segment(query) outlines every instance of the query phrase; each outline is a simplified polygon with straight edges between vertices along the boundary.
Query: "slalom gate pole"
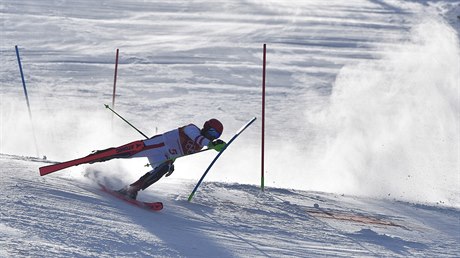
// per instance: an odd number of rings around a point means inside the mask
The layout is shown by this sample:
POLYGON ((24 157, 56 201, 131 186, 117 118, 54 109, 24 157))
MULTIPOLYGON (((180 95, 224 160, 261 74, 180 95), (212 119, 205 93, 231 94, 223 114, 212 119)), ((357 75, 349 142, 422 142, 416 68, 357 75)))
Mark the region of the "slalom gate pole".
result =
POLYGON ((16 54, 17 58, 20 72, 23 86, 25 96, 28 109, 28 112, 29 116, 32 126, 32 132, 34 140, 34 142, 36 150, 37 157, 39 157, 38 145, 37 142, 35 134, 34 125, 33 121, 32 116, 29 99, 28 96, 25 80, 24 76, 21 62, 19 52, 18 46, 17 45, 15 46, 16 54))
POLYGON ((149 139, 149 137, 148 137, 138 129, 125 119, 111 108, 106 104, 104 106, 111 111, 125 122, 133 128, 147 139, 149 139))
POLYGON ((261 190, 264 191, 264 172, 265 166, 264 168, 265 162, 265 88, 266 68, 266 44, 264 44, 263 47, 263 64, 262 85, 262 124, 261 155, 261 190))

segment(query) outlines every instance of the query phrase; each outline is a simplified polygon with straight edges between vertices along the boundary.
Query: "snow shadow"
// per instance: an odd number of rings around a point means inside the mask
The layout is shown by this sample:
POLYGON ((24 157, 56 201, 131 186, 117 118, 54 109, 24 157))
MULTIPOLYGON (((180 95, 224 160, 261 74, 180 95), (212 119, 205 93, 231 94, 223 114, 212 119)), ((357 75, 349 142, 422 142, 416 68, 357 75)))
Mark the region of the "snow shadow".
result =
POLYGON ((205 217, 214 223, 217 227, 222 229, 226 232, 235 237, 235 239, 239 240, 244 243, 258 252, 260 252, 261 255, 266 257, 270 257, 270 255, 263 250, 258 247, 257 246, 257 245, 239 235, 236 230, 231 230, 228 226, 224 225, 214 218, 208 215, 206 212, 200 211, 200 214, 204 217, 205 217))
POLYGON ((401 238, 397 237, 392 237, 384 234, 380 234, 370 229, 362 229, 354 233, 346 234, 346 235, 355 240, 359 242, 365 242, 381 246, 388 250, 389 250, 400 255, 407 255, 411 254, 410 249, 414 249, 420 251, 422 251, 428 248, 428 246, 422 243, 407 241, 401 238))
POLYGON ((183 214, 175 208, 170 206, 174 204, 165 203, 165 208, 159 212, 142 211, 135 207, 119 206, 130 216, 133 223, 143 227, 149 233, 160 239, 165 248, 161 248, 157 253, 151 253, 155 256, 161 256, 165 255, 169 256, 200 257, 230 257, 235 256, 230 252, 210 235, 209 222, 190 219, 187 214, 183 214))

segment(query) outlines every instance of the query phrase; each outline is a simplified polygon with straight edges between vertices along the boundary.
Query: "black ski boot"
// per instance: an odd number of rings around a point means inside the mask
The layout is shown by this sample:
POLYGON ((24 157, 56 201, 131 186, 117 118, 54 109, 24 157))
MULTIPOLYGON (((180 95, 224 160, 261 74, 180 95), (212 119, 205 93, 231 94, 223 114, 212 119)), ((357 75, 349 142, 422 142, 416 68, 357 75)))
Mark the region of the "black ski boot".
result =
POLYGON ((130 186, 132 185, 128 186, 127 186, 117 191, 117 192, 126 197, 130 199, 134 199, 134 201, 137 197, 138 192, 140 189, 134 186, 130 186))
POLYGON ((169 173, 169 175, 174 171, 174 167, 173 162, 169 161, 164 163, 163 163, 157 167, 155 167, 152 171, 148 172, 140 178, 135 182, 117 191, 119 193, 131 199, 136 199, 139 190, 144 190, 151 185, 161 179, 164 175, 169 173))

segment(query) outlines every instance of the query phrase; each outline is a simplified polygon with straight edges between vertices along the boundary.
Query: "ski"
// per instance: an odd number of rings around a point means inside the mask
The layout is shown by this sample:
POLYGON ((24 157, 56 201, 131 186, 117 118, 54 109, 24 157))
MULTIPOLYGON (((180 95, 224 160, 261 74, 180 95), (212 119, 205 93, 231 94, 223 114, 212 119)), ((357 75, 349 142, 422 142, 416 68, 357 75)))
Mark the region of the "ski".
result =
POLYGON ((103 192, 107 193, 119 199, 135 206, 149 210, 155 211, 159 211, 163 209, 163 203, 161 202, 144 202, 133 199, 131 199, 113 190, 112 190, 101 184, 99 184, 99 186, 103 192))
POLYGON ((126 158, 130 157, 135 154, 144 150, 151 148, 150 146, 145 146, 142 141, 136 141, 119 147, 111 148, 94 152, 85 157, 72 160, 51 165, 45 166, 39 168, 40 174, 42 176, 61 170, 66 168, 83 164, 89 164, 97 162, 101 162, 116 158, 126 158))
POLYGON ((253 118, 240 128, 237 132, 229 141, 226 145, 224 149, 217 154, 217 155, 210 164, 202 176, 193 190, 189 196, 188 199, 189 203, 191 201, 200 184, 201 184, 204 178, 216 161, 228 147, 239 135, 253 123, 256 119, 256 117, 253 117, 253 118))

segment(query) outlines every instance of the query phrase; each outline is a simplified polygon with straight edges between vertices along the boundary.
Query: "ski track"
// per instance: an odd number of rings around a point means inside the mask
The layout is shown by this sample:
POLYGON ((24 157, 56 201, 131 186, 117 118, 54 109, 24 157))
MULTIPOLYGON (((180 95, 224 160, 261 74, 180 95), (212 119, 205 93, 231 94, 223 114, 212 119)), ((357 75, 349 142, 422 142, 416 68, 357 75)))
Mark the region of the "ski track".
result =
MULTIPOLYGON (((142 130, 153 134, 152 124, 168 130, 177 121, 199 121, 213 115, 232 122, 225 126, 228 132, 237 130, 243 121, 261 111, 253 103, 260 100, 261 46, 267 42, 270 90, 267 96, 268 107, 267 136, 271 138, 298 139, 307 142, 310 136, 299 127, 284 129, 304 109, 306 100, 314 108, 328 101, 336 76, 342 67, 365 60, 379 59, 384 49, 408 40, 408 30, 423 17, 430 15, 430 1, 386 1, 370 0, 298 2, 295 8, 286 1, 128 1, 124 0, 102 1, 29 1, 3 0, 0 4, 1 25, 0 68, 1 95, 0 142, 0 154, 1 195, 0 200, 0 257, 339 257, 457 257, 460 252, 460 211, 456 208, 411 203, 393 199, 375 199, 348 195, 267 187, 265 193, 253 185, 204 182, 191 203, 185 201, 196 180, 164 179, 139 196, 145 200, 162 201, 166 207, 160 212, 150 212, 126 204, 98 190, 94 180, 103 178, 113 167, 100 171, 78 168, 43 177, 38 177, 38 167, 51 162, 21 155, 33 156, 32 147, 25 149, 19 146, 31 146, 29 124, 16 117, 27 117, 13 45, 19 45, 34 116, 44 120, 34 128, 40 132, 39 143, 42 152, 57 160, 88 154, 91 150, 106 147, 107 142, 127 143, 134 136, 123 129, 115 140, 87 139, 86 135, 107 129, 98 123, 84 124, 83 118, 100 119, 99 111, 111 98, 115 48, 120 48, 117 106, 142 130), (171 108, 188 111, 171 113, 171 108), (213 98, 203 101, 211 92, 213 98)), ((178 164, 179 170, 188 170, 190 178, 199 178, 201 170, 178 164)), ((258 139, 260 131, 249 129, 241 141, 258 139)), ((127 182, 104 178, 116 185, 127 182)), ((440 1, 439 7, 457 4, 440 1)), ((236 174, 228 181, 238 181, 240 174, 236 174)), ((125 176, 124 170, 116 175, 125 176)))

